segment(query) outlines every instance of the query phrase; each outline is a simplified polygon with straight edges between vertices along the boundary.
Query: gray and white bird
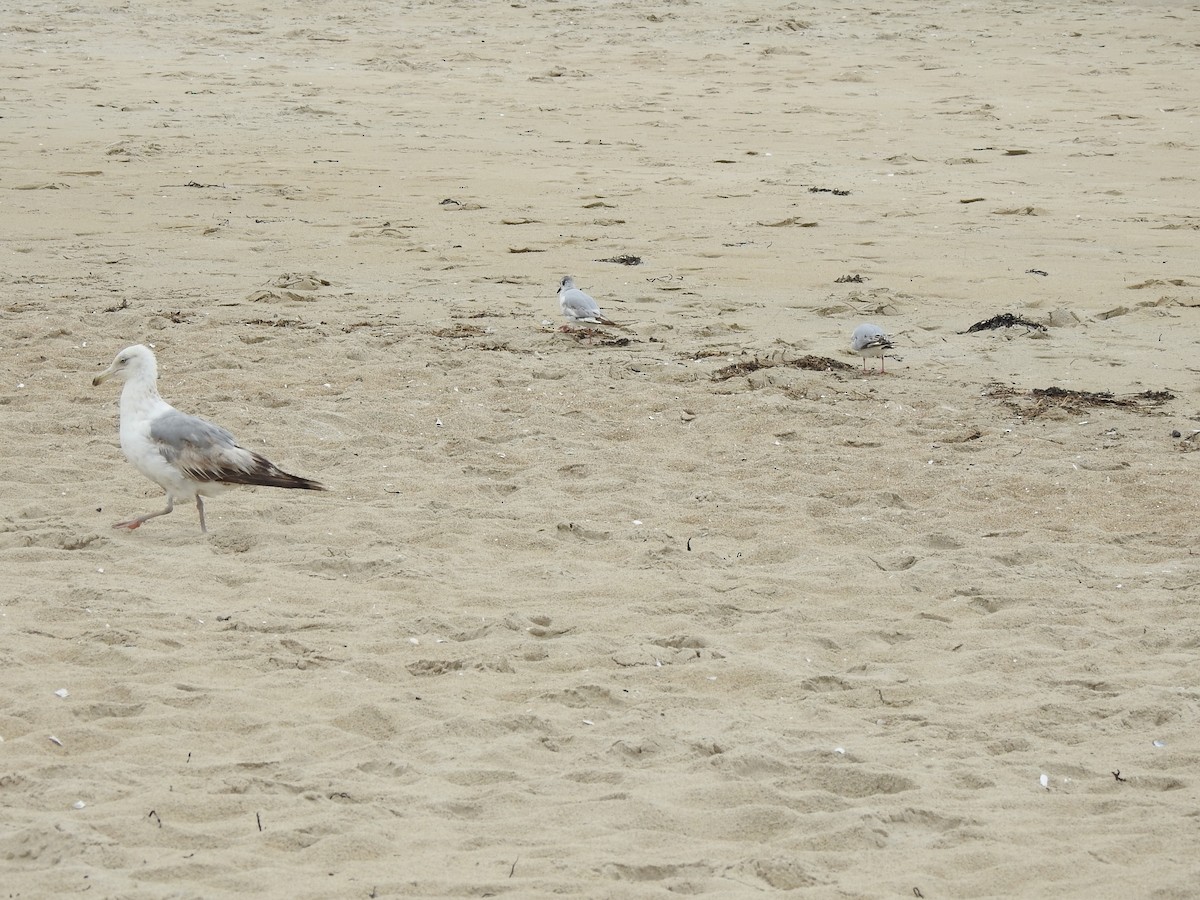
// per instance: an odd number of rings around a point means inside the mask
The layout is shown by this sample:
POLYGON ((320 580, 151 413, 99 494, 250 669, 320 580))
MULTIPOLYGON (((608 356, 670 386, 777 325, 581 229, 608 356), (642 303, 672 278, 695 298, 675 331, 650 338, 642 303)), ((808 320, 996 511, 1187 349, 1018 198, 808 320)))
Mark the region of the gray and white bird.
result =
POLYGON ((161 398, 157 388, 157 365, 154 353, 144 345, 134 345, 119 351, 111 365, 92 380, 95 387, 112 377, 125 382, 120 397, 120 445, 127 459, 138 471, 162 487, 168 496, 166 509, 114 524, 114 528, 134 530, 148 520, 172 512, 175 502, 195 499, 202 532, 207 532, 202 496, 213 496, 231 484, 258 485, 311 490, 326 490, 320 483, 284 472, 256 452, 241 447, 230 432, 203 419, 180 412, 161 398))
POLYGON ((575 287, 574 279, 570 276, 564 276, 561 280, 558 293, 561 311, 568 324, 560 330, 569 331, 574 324, 603 325, 619 328, 623 327, 604 316, 594 298, 575 287))
POLYGON ((884 373, 884 358, 887 351, 893 348, 892 338, 875 324, 865 323, 860 325, 854 330, 851 340, 851 348, 853 352, 863 358, 864 372, 867 371, 867 357, 876 357, 880 359, 880 373, 884 373))

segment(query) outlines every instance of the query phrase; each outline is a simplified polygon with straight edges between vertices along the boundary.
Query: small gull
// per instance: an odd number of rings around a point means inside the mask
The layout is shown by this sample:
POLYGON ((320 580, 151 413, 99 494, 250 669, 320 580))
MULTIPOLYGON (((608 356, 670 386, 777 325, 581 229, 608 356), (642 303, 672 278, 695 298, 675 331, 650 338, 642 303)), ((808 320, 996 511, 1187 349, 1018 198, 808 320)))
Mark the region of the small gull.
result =
POLYGON ((598 306, 597 301, 589 295, 575 287, 574 279, 570 276, 566 276, 561 279, 558 296, 562 313, 568 324, 563 326, 561 330, 566 331, 571 330, 570 325, 576 323, 611 326, 619 328, 623 327, 605 317, 598 306))
POLYGON ((876 357, 880 359, 880 373, 884 373, 884 358, 887 351, 893 348, 892 338, 880 328, 874 324, 866 323, 857 327, 852 334, 851 345, 852 351, 863 358, 864 372, 867 372, 866 361, 868 357, 876 357))
POLYGON ((154 353, 144 345, 134 345, 119 351, 111 365, 92 380, 95 387, 113 376, 124 382, 120 400, 120 445, 127 459, 143 474, 167 491, 167 508, 115 524, 114 528, 134 530, 148 520, 172 512, 175 502, 195 499, 202 532, 207 532, 202 496, 213 496, 232 484, 259 485, 310 490, 326 490, 320 483, 284 472, 259 454, 241 447, 230 432, 203 419, 179 411, 161 399, 157 387, 157 366, 154 353))

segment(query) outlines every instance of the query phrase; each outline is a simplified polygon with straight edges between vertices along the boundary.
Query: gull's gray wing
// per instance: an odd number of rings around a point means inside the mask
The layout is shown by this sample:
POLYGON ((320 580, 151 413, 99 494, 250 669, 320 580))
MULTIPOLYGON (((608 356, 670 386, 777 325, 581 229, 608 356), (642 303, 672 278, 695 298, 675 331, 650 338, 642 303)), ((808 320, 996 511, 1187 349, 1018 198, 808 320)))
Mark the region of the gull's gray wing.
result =
POLYGON ((602 316, 597 302, 589 295, 578 289, 572 288, 563 292, 562 300, 565 307, 577 318, 598 318, 602 316))
POLYGON ((560 294, 560 301, 564 315, 570 319, 595 324, 601 324, 616 327, 621 327, 606 317, 601 311, 595 299, 581 290, 571 287, 560 294))
POLYGON ((284 472, 260 455, 239 446, 232 434, 225 429, 198 417, 172 410, 154 419, 150 426, 150 436, 166 461, 193 481, 260 485, 323 490, 316 482, 284 472))
POLYGON ((172 410, 152 420, 150 427, 150 435, 168 462, 178 465, 190 456, 202 459, 218 459, 225 451, 237 447, 235 438, 227 430, 198 417, 172 410))

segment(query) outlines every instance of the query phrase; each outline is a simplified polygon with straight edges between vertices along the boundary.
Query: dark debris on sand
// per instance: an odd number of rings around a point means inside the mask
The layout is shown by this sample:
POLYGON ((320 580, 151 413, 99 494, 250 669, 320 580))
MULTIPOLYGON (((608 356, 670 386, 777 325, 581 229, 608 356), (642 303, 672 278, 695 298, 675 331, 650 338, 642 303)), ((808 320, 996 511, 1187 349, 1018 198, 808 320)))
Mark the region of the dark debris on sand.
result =
POLYGON ((986 320, 975 323, 964 332, 958 332, 962 334, 966 334, 1006 327, 1022 327, 1045 332, 1047 329, 1045 325, 1022 318, 1011 313, 1007 313, 998 315, 986 320))
POLYGON ((1200 450, 1200 431, 1194 431, 1184 438, 1177 430, 1172 436, 1180 435, 1181 439, 1177 441, 1176 449, 1182 452, 1195 452, 1200 450))
POLYGON ((614 336, 609 332, 599 328, 579 327, 577 328, 559 329, 559 333, 564 334, 580 344, 592 347, 628 347, 635 341, 628 337, 614 336))
POLYGON ((1118 408, 1144 412, 1157 408, 1174 399, 1175 395, 1169 390, 1154 391, 1150 390, 1134 394, 1118 395, 1111 392, 1082 391, 1053 387, 1023 391, 996 383, 984 391, 984 397, 1001 401, 1026 417, 1035 418, 1049 410, 1057 408, 1073 414, 1078 414, 1089 408, 1118 408))
POLYGON ((751 359, 729 365, 717 370, 710 376, 712 381, 718 382, 749 374, 760 369, 775 367, 786 367, 818 371, 840 371, 855 370, 855 366, 829 358, 812 355, 808 355, 796 358, 789 358, 784 355, 777 355, 766 358, 755 357, 751 359))
POLYGON ((486 335, 488 330, 480 326, 459 323, 450 327, 433 330, 431 334, 437 337, 450 338, 465 338, 486 335))

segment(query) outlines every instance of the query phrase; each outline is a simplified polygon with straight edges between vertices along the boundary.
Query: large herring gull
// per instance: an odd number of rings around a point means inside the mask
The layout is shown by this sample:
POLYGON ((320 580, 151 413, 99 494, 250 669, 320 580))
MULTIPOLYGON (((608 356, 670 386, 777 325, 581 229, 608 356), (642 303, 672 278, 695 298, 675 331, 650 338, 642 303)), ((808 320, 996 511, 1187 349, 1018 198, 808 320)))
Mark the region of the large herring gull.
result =
POLYGON ((178 411, 160 397, 157 387, 157 365, 154 353, 145 345, 134 345, 119 351, 111 365, 93 379, 93 387, 113 377, 125 382, 120 397, 120 444, 125 455, 138 471, 162 487, 167 495, 167 508, 115 524, 114 528, 134 530, 148 520, 171 512, 176 502, 195 499, 202 532, 207 532, 202 496, 212 496, 233 484, 259 485, 310 490, 326 490, 320 483, 284 472, 256 452, 241 447, 230 432, 203 419, 178 411))

